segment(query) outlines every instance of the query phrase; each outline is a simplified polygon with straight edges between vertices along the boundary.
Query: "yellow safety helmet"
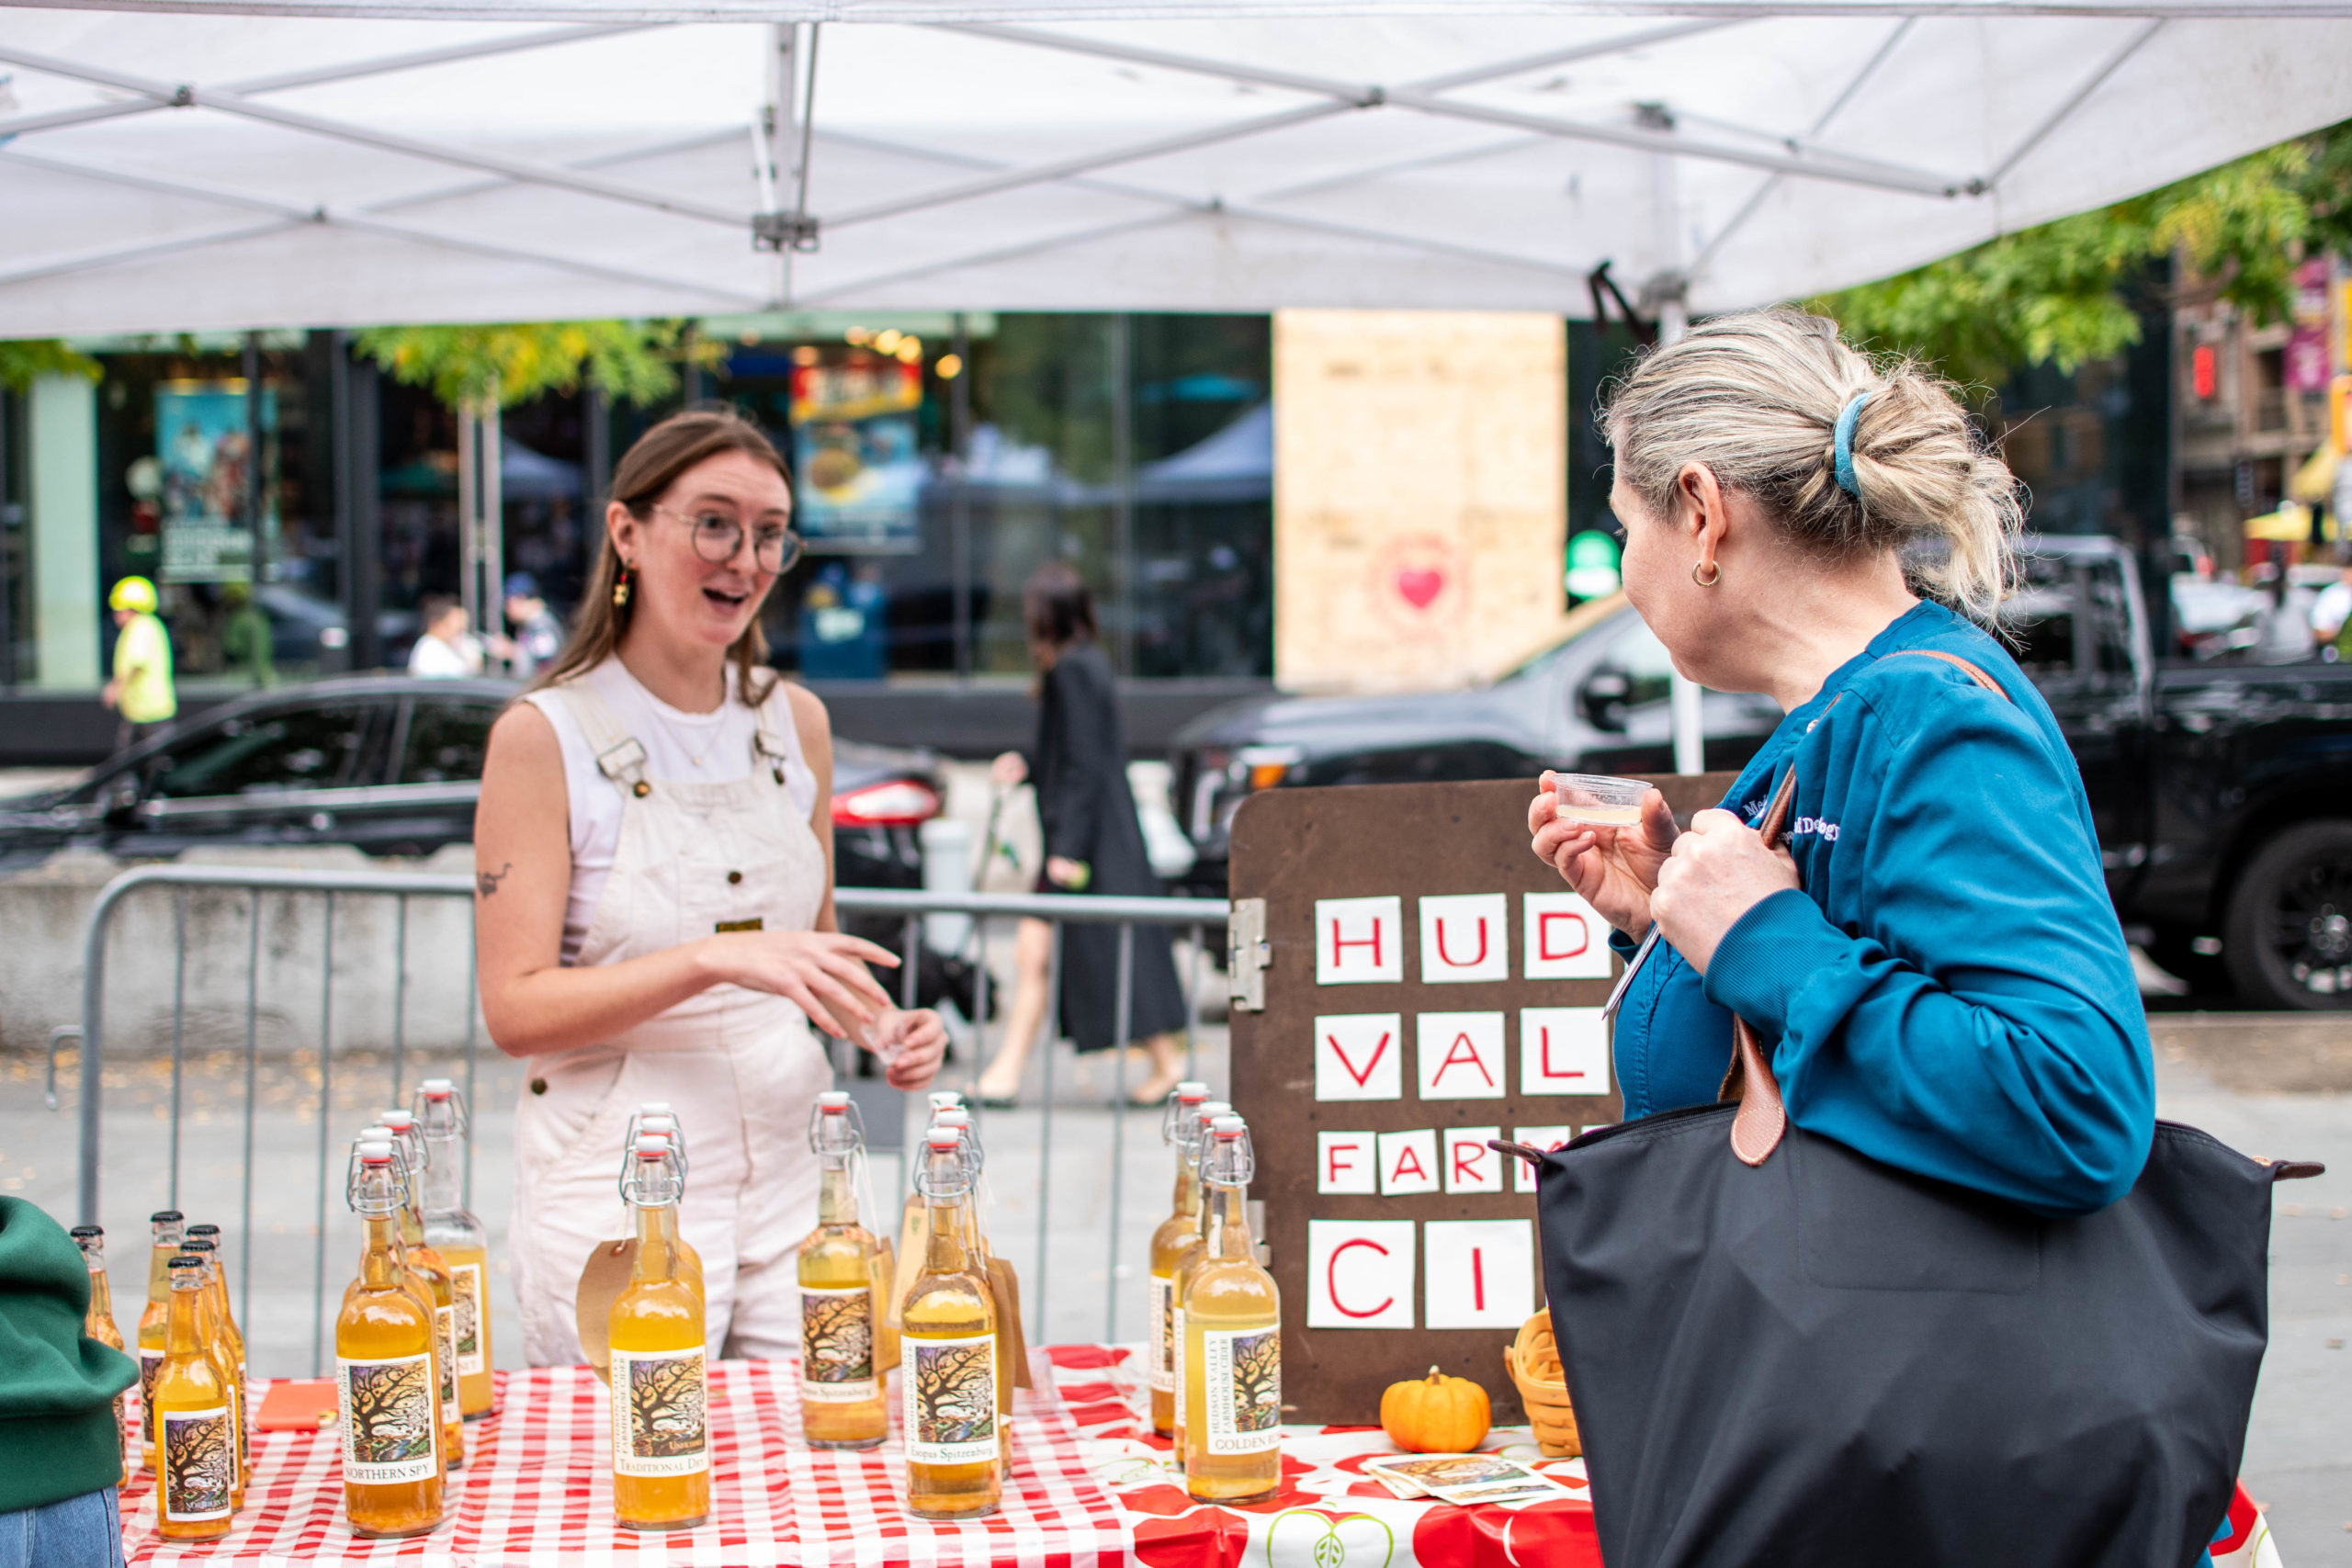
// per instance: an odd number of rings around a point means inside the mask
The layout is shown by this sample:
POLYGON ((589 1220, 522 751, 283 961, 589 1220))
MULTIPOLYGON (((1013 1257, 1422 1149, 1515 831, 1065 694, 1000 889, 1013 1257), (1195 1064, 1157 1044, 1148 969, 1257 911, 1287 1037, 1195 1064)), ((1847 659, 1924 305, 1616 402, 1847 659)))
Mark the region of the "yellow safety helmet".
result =
POLYGON ((110 609, 148 615, 155 611, 158 602, 155 587, 149 579, 133 575, 119 580, 112 589, 108 602, 110 609))

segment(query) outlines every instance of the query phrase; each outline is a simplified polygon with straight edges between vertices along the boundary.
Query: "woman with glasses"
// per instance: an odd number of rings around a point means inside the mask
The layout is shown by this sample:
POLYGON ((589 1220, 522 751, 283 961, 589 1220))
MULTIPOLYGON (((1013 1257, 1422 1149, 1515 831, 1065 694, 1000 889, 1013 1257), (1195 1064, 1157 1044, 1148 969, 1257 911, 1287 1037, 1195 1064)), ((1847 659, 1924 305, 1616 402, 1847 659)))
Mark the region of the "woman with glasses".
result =
POLYGON ((647 1101, 667 1101, 692 1156, 680 1226, 704 1262, 708 1354, 781 1359, 800 1344, 795 1252, 815 1223, 820 1168, 805 1140, 808 1108, 832 1081, 828 1054, 808 1025, 877 1053, 895 1088, 922 1089, 937 1071, 946 1037, 935 1014, 898 1010, 865 965, 897 958, 837 931, 833 909, 830 729, 821 702, 766 670, 759 614, 774 583, 799 555, 784 461, 761 430, 729 410, 695 410, 666 419, 637 441, 615 469, 604 547, 567 648, 492 730, 476 821, 477 935, 481 1010, 494 1042, 529 1065, 516 1115, 512 1267, 531 1365, 580 1361, 573 1298, 583 1262, 619 1224, 614 1186, 628 1117, 647 1101))

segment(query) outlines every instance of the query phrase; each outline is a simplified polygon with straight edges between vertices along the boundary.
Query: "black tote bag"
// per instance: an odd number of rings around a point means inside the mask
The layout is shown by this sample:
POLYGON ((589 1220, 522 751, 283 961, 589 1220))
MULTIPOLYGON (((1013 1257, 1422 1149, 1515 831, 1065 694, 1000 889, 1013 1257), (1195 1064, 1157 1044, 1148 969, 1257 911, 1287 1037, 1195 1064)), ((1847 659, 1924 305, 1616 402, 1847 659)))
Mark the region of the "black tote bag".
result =
MULTIPOLYGON (((1744 1021, 1736 1025, 1724 1102, 1597 1129, 1550 1153, 1498 1144, 1537 1164, 1544 1277, 1558 1348, 1583 1440, 1600 1546, 1609 1568, 2188 1568, 2204 1555, 2232 1497, 2266 1335, 2270 1185, 2321 1168, 2250 1159, 2196 1129, 2160 1122, 2147 1163, 2128 1197, 2088 1217, 2048 1220, 2001 1200, 1900 1171, 1788 1123, 1768 1059, 1744 1021)), ((1794 793, 1792 776, 1776 795, 1762 831, 1777 844, 1794 793)))

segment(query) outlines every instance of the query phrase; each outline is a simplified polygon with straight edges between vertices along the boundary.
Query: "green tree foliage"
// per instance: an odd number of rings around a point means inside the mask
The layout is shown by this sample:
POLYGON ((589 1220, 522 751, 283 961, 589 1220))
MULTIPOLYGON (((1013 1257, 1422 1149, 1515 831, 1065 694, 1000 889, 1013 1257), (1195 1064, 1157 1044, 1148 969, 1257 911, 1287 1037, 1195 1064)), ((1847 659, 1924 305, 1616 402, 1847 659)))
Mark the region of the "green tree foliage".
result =
POLYGON ((605 321, 384 327, 366 330, 356 338, 357 348, 404 384, 425 386, 450 406, 479 406, 494 395, 500 407, 512 406, 548 391, 571 392, 584 381, 613 399, 642 405, 670 395, 679 386, 678 364, 713 365, 724 354, 722 345, 697 337, 687 323, 605 321))
POLYGON ((58 375, 78 376, 90 380, 98 380, 102 369, 97 360, 74 350, 61 340, 0 340, 0 388, 21 392, 37 378, 58 375))
POLYGON ((2141 337, 2140 310, 2154 262, 2176 255, 2190 274, 2217 282, 2222 296, 2260 323, 2278 320, 2290 306, 2290 275, 2297 254, 2352 246, 2352 121, 2285 143, 2112 206, 2021 231, 1897 276, 1810 299, 1806 308, 1838 320, 1849 341, 1935 361, 1949 377, 1990 390, 2020 364, 2053 364, 2064 371, 2120 352, 2141 337))

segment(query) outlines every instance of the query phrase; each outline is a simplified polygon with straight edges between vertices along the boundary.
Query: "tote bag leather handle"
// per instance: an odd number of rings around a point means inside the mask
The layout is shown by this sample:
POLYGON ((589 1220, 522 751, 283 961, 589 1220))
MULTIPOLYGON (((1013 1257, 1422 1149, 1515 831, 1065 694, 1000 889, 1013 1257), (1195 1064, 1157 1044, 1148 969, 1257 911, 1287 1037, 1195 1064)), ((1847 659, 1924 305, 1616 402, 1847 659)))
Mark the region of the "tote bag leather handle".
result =
MULTIPOLYGON (((1752 1168, 1762 1165, 1778 1146, 1786 1132, 1787 1113, 1770 1059, 1753 1028, 1744 1019, 1735 1018, 1732 1057, 1719 1093, 1720 1102, 1737 1102, 1729 1137, 1735 1156, 1752 1168)), ((1771 799, 1758 830, 1767 850, 1780 847, 1793 804, 1797 779, 1792 765, 1771 799)), ((1977 685, 2008 701, 2007 692, 1979 667, 1957 655, 1928 649, 1905 649, 1885 657, 1927 657, 1945 662, 1967 673, 1977 685)))

